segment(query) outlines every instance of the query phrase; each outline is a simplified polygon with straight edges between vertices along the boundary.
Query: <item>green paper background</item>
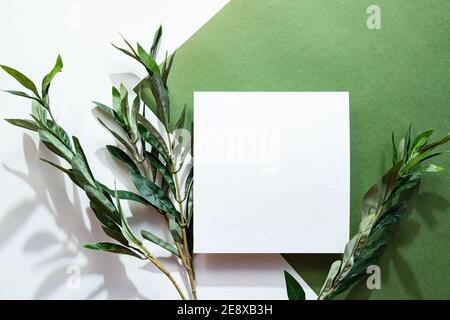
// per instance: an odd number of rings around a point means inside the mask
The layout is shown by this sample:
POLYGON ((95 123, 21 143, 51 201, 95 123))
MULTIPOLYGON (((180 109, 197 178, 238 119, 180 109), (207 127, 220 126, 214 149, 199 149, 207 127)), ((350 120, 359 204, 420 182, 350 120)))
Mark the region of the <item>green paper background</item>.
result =
MULTIPOLYGON (((188 117, 192 118, 192 99, 194 91, 349 91, 351 116, 351 233, 355 232, 358 226, 361 199, 365 192, 387 170, 391 160, 390 137, 392 130, 402 136, 411 122, 416 131, 432 127, 436 129, 435 138, 449 132, 450 71, 450 1, 399 0, 353 1, 285 0, 280 1, 257 0, 253 1, 232 1, 178 50, 170 84, 175 119, 186 101, 190 107, 188 117), (367 7, 372 4, 381 6, 382 30, 370 30, 366 27, 367 7)), ((382 254, 381 266, 382 290, 370 291, 361 284, 341 297, 381 299, 450 299, 449 248, 450 243, 449 170, 439 174, 426 176, 418 193, 410 205, 411 210, 394 230, 394 237, 382 254)), ((316 291, 320 289, 334 255, 286 255, 287 259, 316 291)), ((438 164, 450 167, 450 155, 437 159, 438 164)))

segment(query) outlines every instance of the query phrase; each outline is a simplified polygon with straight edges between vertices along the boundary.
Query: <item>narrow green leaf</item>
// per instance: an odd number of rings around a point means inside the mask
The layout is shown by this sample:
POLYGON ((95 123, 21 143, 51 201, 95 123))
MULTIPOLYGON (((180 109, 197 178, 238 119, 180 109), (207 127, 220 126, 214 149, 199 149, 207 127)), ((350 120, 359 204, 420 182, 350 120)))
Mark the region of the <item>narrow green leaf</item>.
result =
POLYGON ((121 162, 127 166, 133 173, 140 174, 140 171, 137 166, 134 162, 124 151, 119 148, 112 145, 107 145, 107 149, 112 156, 117 160, 121 162))
POLYGON ((41 102, 40 99, 29 95, 26 93, 21 91, 11 90, 2 90, 5 92, 14 95, 26 98, 31 99, 38 102, 41 102))
POLYGON ((121 95, 118 89, 113 86, 112 88, 113 108, 122 119, 123 115, 121 113, 121 95))
POLYGON ((121 200, 128 200, 140 203, 146 205, 150 205, 150 203, 146 200, 140 196, 132 192, 124 190, 116 190, 116 191, 109 188, 103 184, 96 180, 96 184, 105 192, 114 197, 117 195, 121 200))
POLYGON ((134 151, 130 144, 123 138, 118 134, 111 129, 99 118, 97 118, 101 125, 107 129, 120 143, 124 146, 129 153, 129 154, 133 155, 134 158, 135 156, 134 151))
POLYGON ((135 252, 121 245, 111 243, 107 243, 103 242, 104 243, 96 243, 88 244, 84 245, 84 248, 92 250, 104 251, 109 252, 128 255, 136 257, 140 259, 143 259, 143 257, 139 255, 135 252))
POLYGON ((167 85, 168 77, 170 73, 173 63, 175 55, 176 52, 174 52, 169 59, 169 63, 168 61, 166 68, 165 66, 164 71, 162 74, 162 78, 165 88, 167 88, 167 85))
POLYGON ((94 179, 95 181, 95 179, 91 170, 89 166, 87 158, 81 145, 78 138, 76 136, 72 136, 72 138, 74 145, 75 150, 77 155, 84 163, 89 176, 92 180, 92 184, 95 185, 94 179))
POLYGON ((134 173, 130 173, 133 182, 142 197, 148 201, 149 203, 171 216, 179 219, 179 214, 171 201, 167 196, 163 190, 151 181, 144 177, 134 173))
POLYGON ((302 287, 292 275, 286 271, 284 271, 285 280, 286 284, 288 299, 291 300, 305 300, 305 293, 302 287))
POLYGON ((369 189, 363 198, 362 214, 361 215, 362 218, 375 212, 378 206, 379 196, 379 192, 378 185, 376 184, 369 189))
POLYGON ((396 223, 401 219, 404 214, 406 210, 406 208, 405 204, 400 202, 396 204, 390 208, 378 219, 371 232, 372 234, 379 230, 380 229, 396 223))
POLYGON ((337 260, 332 263, 332 264, 329 271, 323 286, 321 289, 318 297, 320 300, 326 298, 330 293, 332 289, 333 283, 339 272, 341 268, 341 260, 337 260))
POLYGON ((395 140, 395 135, 393 131, 392 133, 391 139, 392 145, 392 151, 393 155, 392 160, 392 165, 395 165, 400 159, 399 160, 398 155, 395 140))
POLYGON ((138 130, 140 135, 143 140, 151 145, 155 149, 156 149, 165 161, 168 166, 172 166, 172 160, 168 149, 163 139, 157 130, 144 118, 138 115, 139 122, 138 125, 138 130))
POLYGON ((71 161, 70 163, 72 167, 71 171, 78 182, 78 185, 84 186, 86 184, 90 184, 91 186, 95 186, 95 182, 93 178, 89 168, 86 163, 83 159, 77 156, 73 156, 71 161))
POLYGON ((23 128, 37 132, 39 128, 35 121, 24 119, 3 119, 12 125, 23 128))
POLYGON ((60 140, 68 149, 72 150, 72 144, 69 136, 65 130, 60 126, 52 120, 47 120, 47 128, 52 132, 54 136, 60 140))
POLYGON ((140 59, 142 63, 151 73, 155 74, 159 74, 159 68, 153 57, 146 52, 138 42, 137 47, 137 52, 140 59))
POLYGON ((119 213, 113 203, 100 191, 96 188, 90 185, 85 185, 84 189, 88 197, 102 213, 106 215, 113 221, 118 225, 121 225, 121 218, 119 213))
POLYGON ((113 120, 121 127, 122 127, 124 130, 126 126, 124 122, 117 112, 113 109, 105 105, 95 101, 92 102, 94 103, 96 108, 100 110, 105 114, 107 115, 113 120))
POLYGON ((157 116, 165 126, 168 130, 168 125, 170 122, 170 101, 167 89, 166 89, 161 77, 159 74, 155 73, 151 78, 151 85, 152 93, 156 103, 157 116))
POLYGON ((32 103, 32 114, 34 118, 36 118, 41 121, 41 123, 47 124, 47 109, 39 102, 35 100, 33 100, 32 103))
POLYGON ((176 188, 171 171, 156 157, 150 153, 146 151, 146 156, 152 166, 154 166, 159 173, 160 173, 162 177, 169 187, 173 195, 176 196, 176 188))
POLYGON ((428 141, 434 130, 432 129, 428 129, 430 130, 427 130, 418 135, 414 141, 411 146, 411 154, 412 154, 417 150, 425 145, 428 141))
POLYGON ((182 232, 181 227, 173 218, 169 218, 169 229, 173 237, 176 242, 182 242, 182 232))
POLYGON ((162 26, 160 26, 155 33, 152 45, 150 51, 150 55, 154 58, 156 58, 156 55, 158 47, 162 34, 162 26))
POLYGON ((409 190, 415 187, 420 183, 421 179, 421 174, 419 173, 413 173, 399 178, 395 187, 392 192, 391 198, 402 192, 409 190))
POLYGON ((124 121, 127 126, 129 125, 129 121, 128 117, 129 113, 128 96, 128 92, 126 88, 122 83, 120 86, 120 113, 124 121))
POLYGON ((133 101, 133 102, 130 114, 129 125, 132 133, 133 139, 133 143, 134 143, 138 140, 139 132, 138 134, 137 123, 137 116, 139 112, 140 108, 140 99, 137 95, 133 101))
POLYGON ((49 131, 45 129, 40 129, 38 130, 41 141, 46 145, 46 147, 59 156, 63 158, 70 163, 72 159, 73 155, 73 152, 63 143, 57 138, 49 131))
POLYGON ((119 47, 112 43, 111 44, 112 46, 123 53, 131 57, 140 63, 141 63, 141 62, 138 57, 138 56, 123 48, 119 47))
POLYGON ((444 167, 433 164, 429 164, 421 166, 414 170, 414 171, 418 173, 427 172, 438 172, 444 170, 444 167))
POLYGON ((1 68, 14 78, 23 86, 31 91, 35 94, 37 98, 40 98, 40 96, 37 89, 35 85, 30 79, 20 72, 19 71, 12 68, 4 65, 0 65, 1 68))
POLYGON ((110 229, 104 226, 102 226, 102 228, 106 235, 117 241, 125 246, 127 246, 129 245, 128 240, 124 237, 120 231, 112 229, 110 229))
POLYGON ((179 254, 176 248, 172 245, 163 240, 154 234, 148 231, 142 230, 141 233, 142 236, 147 240, 159 246, 176 255, 177 256, 179 256, 179 254))
POLYGON ((111 217, 104 208, 95 201, 90 201, 90 206, 96 217, 102 224, 102 225, 111 230, 116 230, 114 231, 120 232, 120 224, 118 224, 116 220, 111 217))
POLYGON ((61 71, 63 67, 63 63, 60 55, 58 55, 56 62, 53 68, 44 78, 42 82, 42 97, 46 97, 48 93, 51 82, 56 74, 60 72, 62 72, 61 71))

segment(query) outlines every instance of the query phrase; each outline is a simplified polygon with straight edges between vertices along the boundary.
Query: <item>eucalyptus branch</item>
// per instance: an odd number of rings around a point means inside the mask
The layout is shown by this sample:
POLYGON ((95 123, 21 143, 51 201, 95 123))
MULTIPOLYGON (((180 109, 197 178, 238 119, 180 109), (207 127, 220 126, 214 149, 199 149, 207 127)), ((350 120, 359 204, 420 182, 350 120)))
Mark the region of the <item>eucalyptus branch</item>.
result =
MULTIPOLYGON (((138 160, 135 156, 138 151, 129 144, 136 145, 138 134, 136 116, 128 113, 127 96, 126 89, 122 86, 119 95, 117 90, 113 90, 114 100, 119 108, 114 110, 104 105, 96 103, 98 107, 111 116, 128 133, 128 141, 110 129, 99 119, 100 123, 105 126, 130 154, 114 146, 108 146, 108 150, 115 157, 126 164, 132 172, 133 179, 141 188, 143 196, 137 195, 130 191, 110 189, 95 179, 78 138, 74 136, 70 139, 68 134, 55 120, 50 108, 48 90, 54 75, 62 70, 63 66, 62 60, 59 55, 55 65, 49 74, 45 76, 42 82, 42 91, 40 95, 36 86, 30 79, 20 72, 12 68, 2 65, 1 68, 14 78, 23 86, 31 92, 30 94, 19 91, 8 91, 9 93, 32 100, 32 120, 26 119, 5 119, 11 124, 40 133, 39 137, 43 144, 52 152, 67 162, 69 169, 44 159, 43 161, 62 171, 78 186, 84 190, 90 201, 90 207, 101 224, 105 234, 119 243, 102 242, 84 245, 86 249, 97 250, 128 255, 144 260, 148 260, 164 274, 172 283, 182 299, 186 299, 184 294, 175 280, 161 262, 153 255, 147 249, 130 228, 127 218, 123 214, 120 203, 120 199, 135 201, 140 203, 154 206, 170 216, 177 217, 177 213, 170 201, 161 194, 159 189, 152 185, 147 185, 147 179, 141 176, 136 164, 138 160)), ((143 237, 170 251, 172 250, 170 245, 152 234, 142 232, 143 237)), ((134 105, 132 110, 136 110, 137 105, 134 105)))
MULTIPOLYGON (((424 164, 425 161, 438 156, 444 152, 435 152, 434 150, 450 141, 450 133, 436 141, 429 143, 433 130, 427 130, 419 134, 415 139, 411 139, 411 126, 405 137, 397 144, 392 134, 393 166, 382 178, 380 182, 372 186, 364 196, 362 205, 361 220, 358 232, 346 245, 342 259, 336 261, 331 265, 328 275, 318 296, 319 301, 330 299, 352 287, 363 278, 368 267, 377 263, 379 249, 388 243, 391 236, 391 226, 397 223, 404 215, 410 190, 417 187, 420 183, 423 173, 443 171, 443 167, 433 164, 424 164)), ((292 276, 285 272, 285 276, 289 298, 293 300, 304 299, 304 291, 292 276)))

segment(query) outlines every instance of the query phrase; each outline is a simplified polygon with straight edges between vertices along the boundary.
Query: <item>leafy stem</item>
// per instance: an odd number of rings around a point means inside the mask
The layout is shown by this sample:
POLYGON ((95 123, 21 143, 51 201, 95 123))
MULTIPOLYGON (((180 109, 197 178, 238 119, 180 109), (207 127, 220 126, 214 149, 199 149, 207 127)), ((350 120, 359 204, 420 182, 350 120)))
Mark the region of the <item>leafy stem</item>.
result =
MULTIPOLYGON (((333 262, 318 297, 319 301, 330 299, 347 290, 353 286, 365 276, 368 267, 377 263, 379 249, 388 243, 392 233, 390 227, 400 221, 406 210, 406 204, 411 190, 419 186, 423 173, 443 171, 443 167, 433 164, 422 164, 427 160, 443 154, 445 152, 434 152, 434 150, 450 141, 450 133, 440 139, 430 143, 428 142, 433 132, 432 128, 419 134, 412 140, 410 127, 405 137, 396 144, 394 135, 392 135, 393 153, 392 166, 382 178, 380 182, 374 185, 368 190, 363 199, 361 215, 361 220, 357 234, 347 243, 341 260, 333 262)), ((286 272, 285 276, 289 299, 304 299, 304 293, 300 285, 294 283, 295 279, 286 272)))
POLYGON ((177 171, 177 163, 174 153, 171 134, 167 131, 169 148, 171 154, 172 160, 172 174, 174 178, 176 189, 176 194, 175 196, 179 206, 180 218, 181 222, 182 238, 184 250, 184 260, 182 259, 185 265, 190 281, 192 294, 195 300, 198 299, 196 291, 196 287, 195 276, 194 271, 192 265, 192 258, 189 252, 189 248, 188 244, 186 228, 186 222, 183 207, 183 199, 181 195, 181 191, 179 179, 178 175, 179 169, 177 171))

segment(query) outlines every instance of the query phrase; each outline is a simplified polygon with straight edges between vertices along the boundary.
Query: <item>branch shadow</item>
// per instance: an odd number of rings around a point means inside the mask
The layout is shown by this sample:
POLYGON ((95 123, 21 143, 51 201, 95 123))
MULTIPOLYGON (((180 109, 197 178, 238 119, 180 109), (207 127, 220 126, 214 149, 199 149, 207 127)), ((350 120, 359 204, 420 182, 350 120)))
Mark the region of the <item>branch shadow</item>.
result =
POLYGON ((27 173, 18 171, 3 164, 4 168, 9 172, 25 182, 34 192, 33 198, 25 200, 9 210, 5 217, 0 223, 0 247, 12 241, 17 231, 26 221, 30 214, 34 213, 39 206, 43 206, 52 217, 56 226, 64 235, 64 239, 60 239, 55 235, 46 231, 38 230, 27 240, 23 248, 24 252, 39 254, 39 258, 33 267, 51 270, 46 278, 37 288, 32 299, 46 299, 52 297, 66 285, 66 290, 76 290, 68 287, 68 281, 71 275, 67 268, 74 265, 81 269, 81 291, 83 279, 92 276, 103 276, 103 281, 98 287, 83 298, 88 299, 98 298, 102 295, 109 299, 145 299, 146 297, 142 295, 126 275, 125 267, 118 256, 92 252, 88 252, 82 248, 82 244, 98 241, 100 226, 90 209, 84 211, 81 205, 77 188, 74 185, 72 190, 67 190, 65 178, 62 173, 39 160, 40 157, 59 164, 58 159, 41 144, 37 148, 33 140, 28 134, 24 134, 23 141, 24 154, 27 167, 27 173), (83 220, 83 215, 86 211, 91 231, 83 220), (83 266, 78 266, 74 261, 86 261, 83 266), (70 191, 72 199, 68 196, 70 191))

